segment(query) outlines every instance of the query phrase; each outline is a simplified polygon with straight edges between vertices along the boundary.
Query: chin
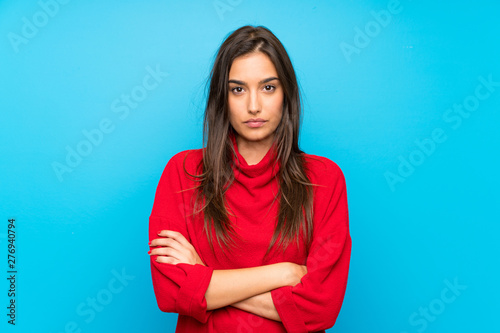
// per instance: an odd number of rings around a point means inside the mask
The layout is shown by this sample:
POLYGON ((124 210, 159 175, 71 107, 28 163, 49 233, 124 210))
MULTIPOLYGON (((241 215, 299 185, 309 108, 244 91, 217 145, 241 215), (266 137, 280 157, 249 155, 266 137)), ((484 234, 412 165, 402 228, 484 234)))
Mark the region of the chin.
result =
POLYGON ((242 136, 243 139, 250 142, 257 142, 264 141, 270 137, 268 136, 242 136))

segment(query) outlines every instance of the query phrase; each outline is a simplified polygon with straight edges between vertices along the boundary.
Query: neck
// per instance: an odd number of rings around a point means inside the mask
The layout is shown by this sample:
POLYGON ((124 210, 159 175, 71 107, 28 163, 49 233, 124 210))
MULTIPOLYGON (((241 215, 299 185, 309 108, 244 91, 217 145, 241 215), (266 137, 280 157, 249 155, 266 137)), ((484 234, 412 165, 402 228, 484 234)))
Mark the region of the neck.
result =
POLYGON ((241 155, 244 158, 248 165, 254 165, 259 163, 267 153, 272 145, 272 141, 273 137, 268 138, 264 141, 253 142, 245 140, 238 135, 237 134, 236 141, 238 146, 238 150, 241 155))

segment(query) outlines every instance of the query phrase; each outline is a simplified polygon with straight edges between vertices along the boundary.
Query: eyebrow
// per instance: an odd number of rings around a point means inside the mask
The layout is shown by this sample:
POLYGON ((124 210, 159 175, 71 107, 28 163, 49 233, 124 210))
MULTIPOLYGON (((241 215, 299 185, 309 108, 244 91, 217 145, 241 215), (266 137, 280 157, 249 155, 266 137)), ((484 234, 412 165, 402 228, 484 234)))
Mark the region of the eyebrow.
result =
MULTIPOLYGON (((279 78, 275 77, 270 77, 265 79, 264 79, 260 81, 259 80, 259 84, 261 84, 269 82, 275 80, 279 80, 279 78)), ((241 85, 247 85, 247 83, 243 81, 237 80, 229 80, 228 83, 233 83, 241 85)))

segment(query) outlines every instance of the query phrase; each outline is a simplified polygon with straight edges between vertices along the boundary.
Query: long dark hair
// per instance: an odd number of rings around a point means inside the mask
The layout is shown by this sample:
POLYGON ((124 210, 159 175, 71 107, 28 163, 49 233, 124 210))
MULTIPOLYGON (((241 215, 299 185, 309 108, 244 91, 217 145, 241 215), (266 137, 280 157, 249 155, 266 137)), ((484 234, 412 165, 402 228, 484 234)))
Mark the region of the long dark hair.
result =
POLYGON ((285 48, 273 33, 264 26, 243 26, 233 32, 224 40, 217 53, 208 81, 208 97, 204 117, 203 144, 204 142, 203 159, 199 168, 201 174, 191 176, 201 183, 197 187, 194 214, 204 211, 204 228, 212 249, 212 227, 213 225, 219 247, 221 238, 226 247, 235 245, 234 239, 228 235, 236 235, 228 217, 229 213, 225 204, 225 192, 234 179, 232 167, 232 157, 235 152, 229 135, 235 132, 229 121, 228 96, 228 81, 231 65, 237 57, 256 52, 262 52, 268 56, 275 67, 284 92, 282 119, 275 132, 273 144, 276 148, 276 158, 280 163, 280 169, 276 176, 279 180, 279 214, 274 234, 265 256, 266 257, 281 233, 279 246, 284 250, 295 239, 298 247, 301 228, 306 236, 306 249, 309 249, 312 236, 313 201, 311 184, 306 174, 303 156, 304 152, 299 149, 298 143, 301 118, 301 99, 294 69, 285 48))

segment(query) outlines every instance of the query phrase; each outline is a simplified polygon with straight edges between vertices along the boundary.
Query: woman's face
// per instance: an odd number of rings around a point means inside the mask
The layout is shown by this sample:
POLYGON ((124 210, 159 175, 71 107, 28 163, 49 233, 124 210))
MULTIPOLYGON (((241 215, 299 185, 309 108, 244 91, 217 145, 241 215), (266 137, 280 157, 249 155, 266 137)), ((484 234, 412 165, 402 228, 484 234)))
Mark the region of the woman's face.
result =
POLYGON ((238 57, 233 62, 229 74, 229 92, 228 96, 229 116, 230 123, 237 133, 238 146, 243 145, 247 147, 254 145, 267 148, 271 146, 275 130, 281 121, 284 95, 275 66, 266 54, 259 52, 238 57))

